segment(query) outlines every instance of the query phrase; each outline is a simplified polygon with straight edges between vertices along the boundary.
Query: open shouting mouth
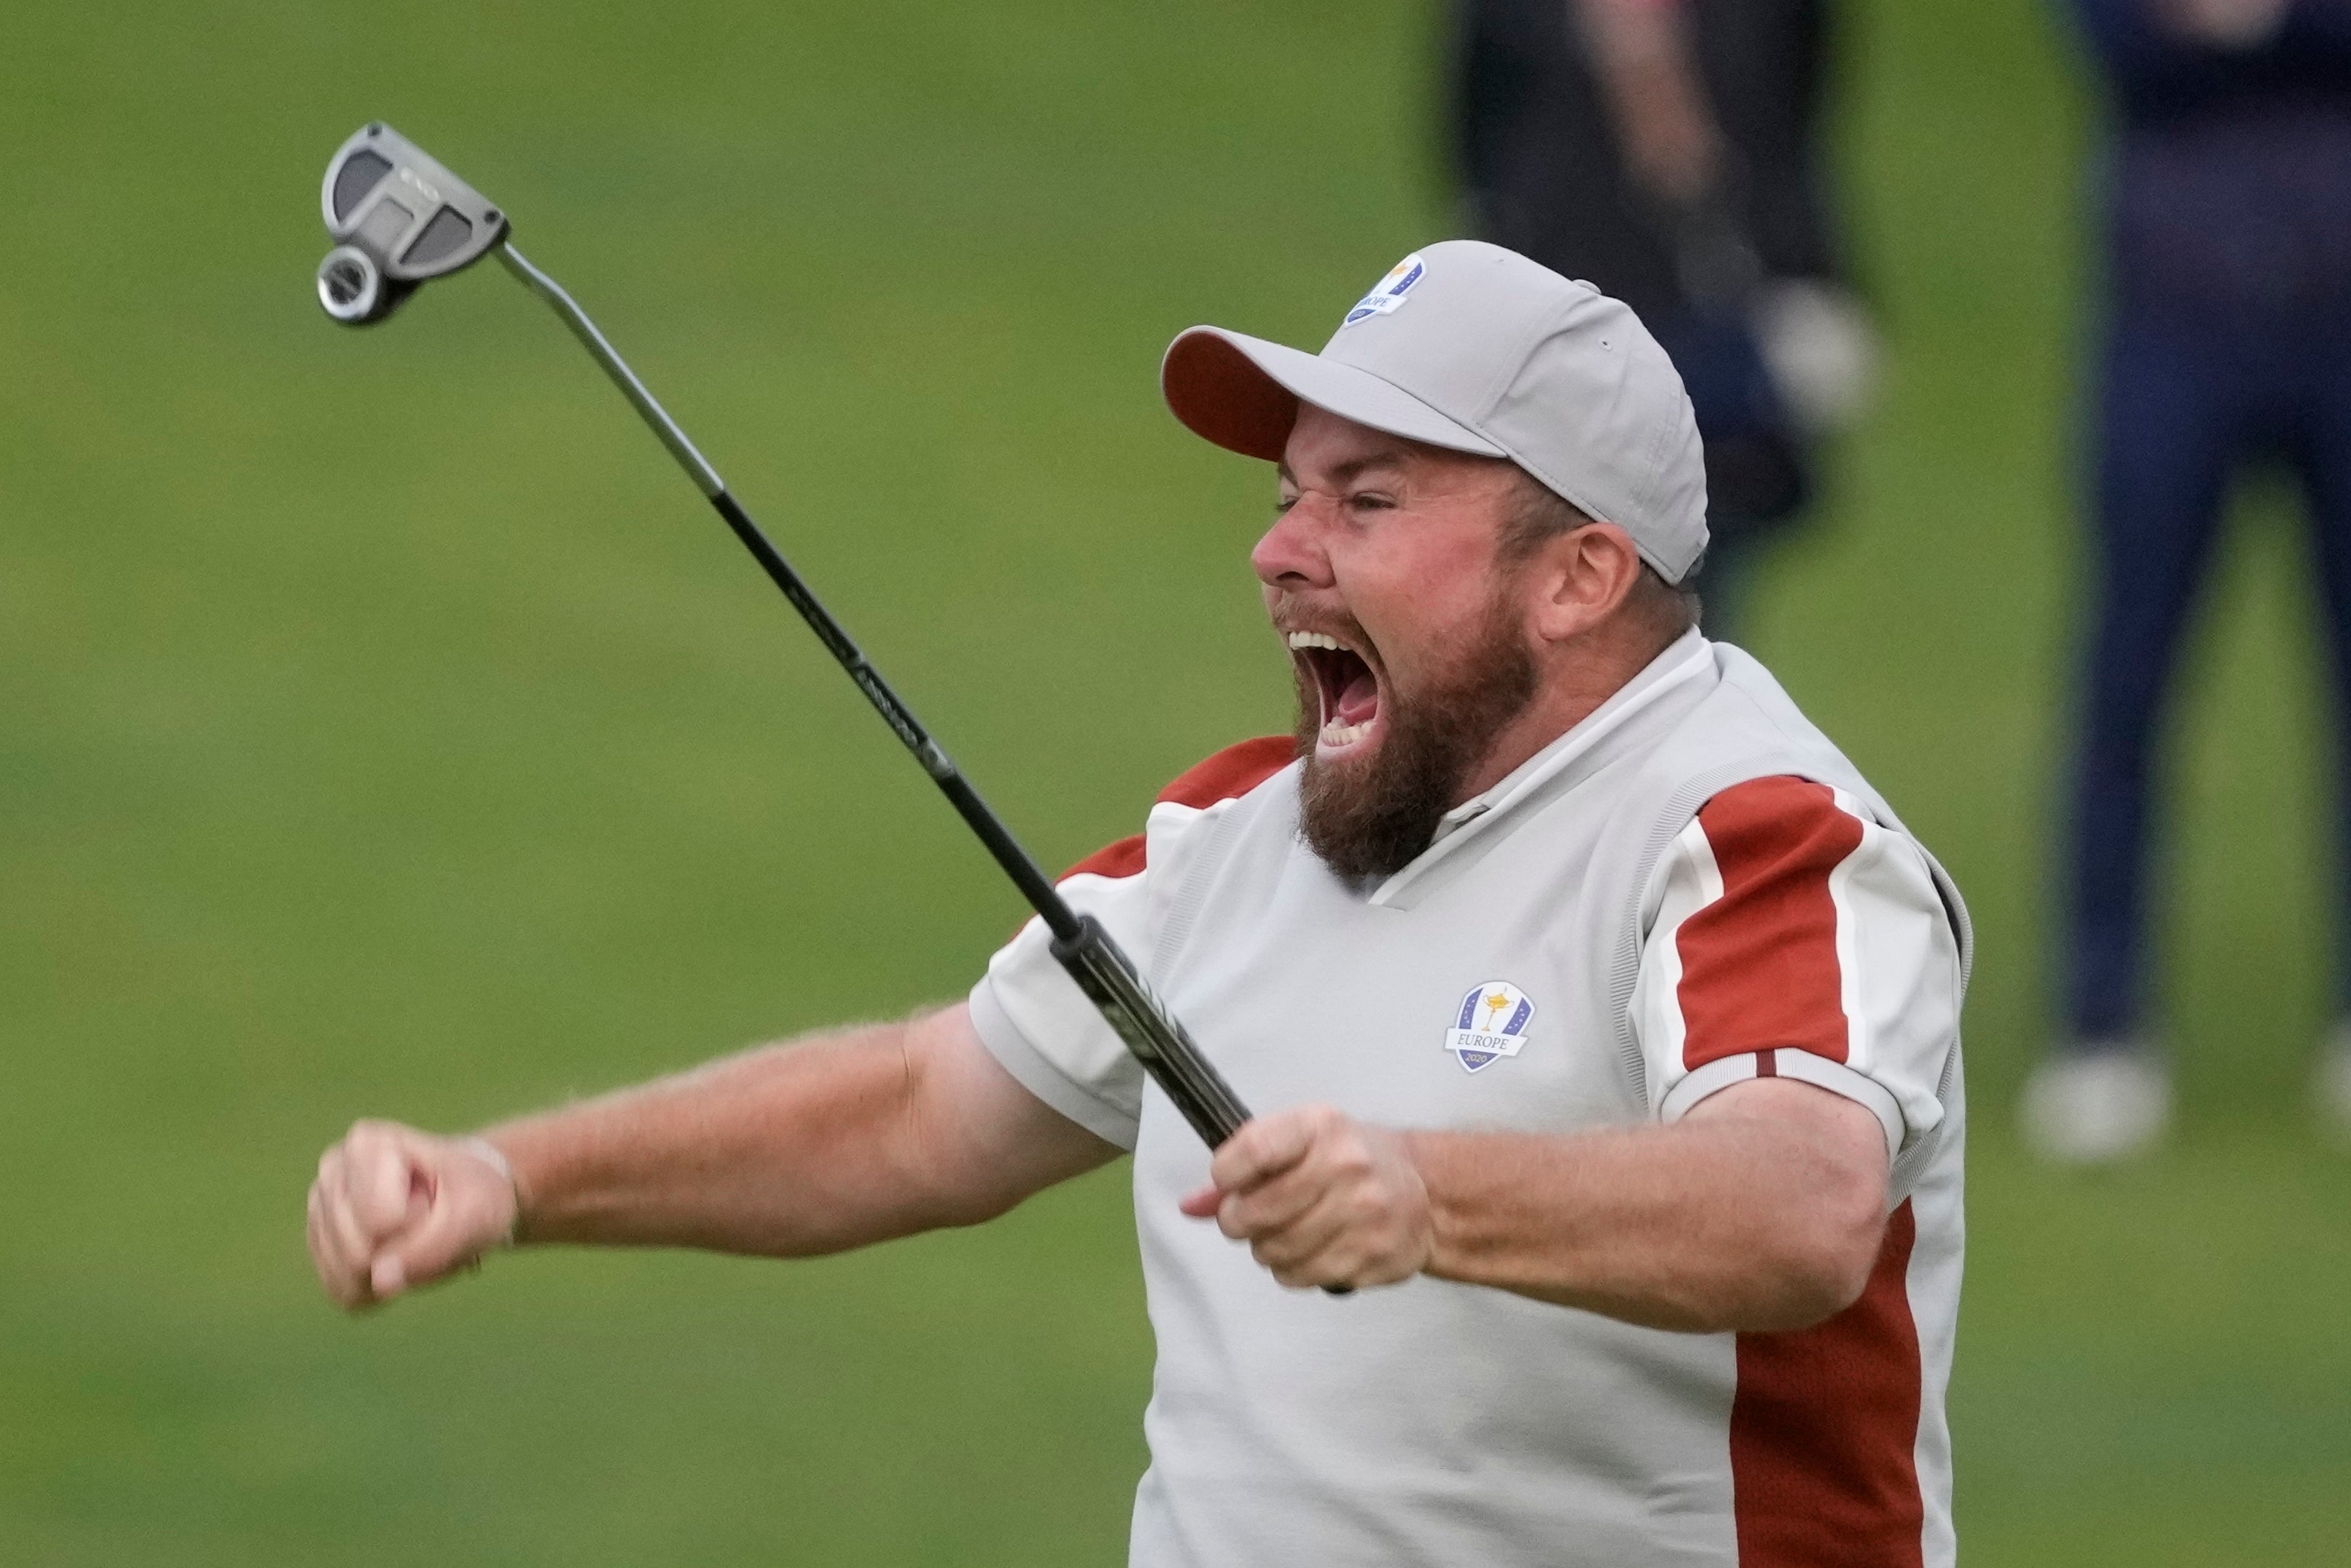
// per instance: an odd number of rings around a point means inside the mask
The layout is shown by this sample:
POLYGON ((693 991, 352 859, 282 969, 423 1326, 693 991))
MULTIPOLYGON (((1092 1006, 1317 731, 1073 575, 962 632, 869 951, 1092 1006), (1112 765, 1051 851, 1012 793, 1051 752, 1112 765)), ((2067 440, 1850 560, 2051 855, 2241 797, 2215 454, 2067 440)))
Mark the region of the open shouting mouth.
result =
POLYGON ((1316 749, 1318 758, 1330 760, 1366 747, 1377 730, 1382 714, 1383 685, 1375 667, 1364 653, 1327 632, 1295 631, 1287 633, 1286 642, 1301 673, 1301 682, 1311 681, 1319 694, 1320 704, 1316 749))

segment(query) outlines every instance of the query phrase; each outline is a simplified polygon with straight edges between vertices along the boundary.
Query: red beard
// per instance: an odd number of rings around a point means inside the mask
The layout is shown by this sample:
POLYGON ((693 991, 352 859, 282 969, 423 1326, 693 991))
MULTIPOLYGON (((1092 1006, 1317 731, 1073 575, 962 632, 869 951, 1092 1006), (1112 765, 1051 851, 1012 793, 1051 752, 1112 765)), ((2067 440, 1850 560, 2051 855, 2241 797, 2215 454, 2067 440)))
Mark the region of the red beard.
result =
POLYGON ((1479 636, 1452 669, 1416 692, 1384 685, 1380 699, 1382 733, 1368 758, 1325 764, 1317 759, 1316 740, 1322 723, 1320 689, 1311 677, 1300 672, 1297 737, 1301 760, 1301 827, 1307 844, 1340 876, 1351 879, 1385 877, 1402 869, 1426 849, 1438 823, 1502 729, 1523 711, 1539 686, 1539 672, 1517 623, 1516 611, 1499 593, 1479 636))

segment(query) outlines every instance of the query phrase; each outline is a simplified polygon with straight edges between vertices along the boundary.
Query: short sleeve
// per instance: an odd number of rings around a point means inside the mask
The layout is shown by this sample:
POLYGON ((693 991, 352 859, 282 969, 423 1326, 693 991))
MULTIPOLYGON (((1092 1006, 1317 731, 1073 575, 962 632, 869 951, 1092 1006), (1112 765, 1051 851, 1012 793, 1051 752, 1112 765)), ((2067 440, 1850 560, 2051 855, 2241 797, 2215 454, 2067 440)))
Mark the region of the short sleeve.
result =
MULTIPOLYGON (((1130 1150, 1135 1143, 1145 1079, 1143 1069, 1050 953, 1051 936, 1040 919, 1033 919, 995 956, 969 998, 972 1020, 982 1042, 1018 1082, 1055 1111, 1112 1143, 1130 1150)), ((1295 754, 1290 737, 1271 737, 1228 747, 1188 771, 1164 791, 1149 815, 1145 833, 1116 842, 1077 863, 1058 884, 1063 897, 1077 913, 1096 917, 1150 979, 1150 957, 1157 935, 1159 899, 1180 861, 1183 843, 1202 817, 1223 802, 1239 798, 1289 765, 1295 754)))
POLYGON ((1907 835, 1881 824, 1850 794, 1808 779, 1776 776, 1739 784, 1712 798, 1671 844, 1650 884, 1656 909, 1643 948, 1632 1008, 1654 1114, 1671 1123, 1712 1093, 1759 1076, 1794 1077, 1862 1103, 1880 1120, 1891 1160, 1941 1124, 1945 1072, 1957 1048, 1962 980, 1958 940, 1923 852, 1907 835))
MULTIPOLYGON (((1032 918, 1008 945, 998 950, 969 998, 972 1021, 983 1043, 1014 1078, 1055 1111, 1109 1142, 1131 1150, 1135 1140, 1144 1080, 1143 1070, 1050 953, 1051 936, 1041 919, 1032 918)), ((1140 869, 1123 878, 1081 872, 1063 879, 1059 888, 1074 910, 1096 917, 1132 957, 1147 950, 1150 885, 1147 871, 1140 869)))

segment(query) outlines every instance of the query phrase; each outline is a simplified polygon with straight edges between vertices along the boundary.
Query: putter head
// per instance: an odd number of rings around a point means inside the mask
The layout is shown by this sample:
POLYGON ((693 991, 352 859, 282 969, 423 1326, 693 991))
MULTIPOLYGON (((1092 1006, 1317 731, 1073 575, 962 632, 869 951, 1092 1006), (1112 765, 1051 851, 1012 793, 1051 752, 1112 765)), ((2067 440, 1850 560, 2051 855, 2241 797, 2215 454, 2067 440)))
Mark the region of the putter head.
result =
POLYGON ((506 237, 509 226, 502 211, 387 125, 375 121, 351 135, 330 161, 321 187, 322 213, 330 236, 338 243, 319 264, 317 295, 328 316, 350 327, 383 319, 423 282, 460 270, 477 260, 506 237))

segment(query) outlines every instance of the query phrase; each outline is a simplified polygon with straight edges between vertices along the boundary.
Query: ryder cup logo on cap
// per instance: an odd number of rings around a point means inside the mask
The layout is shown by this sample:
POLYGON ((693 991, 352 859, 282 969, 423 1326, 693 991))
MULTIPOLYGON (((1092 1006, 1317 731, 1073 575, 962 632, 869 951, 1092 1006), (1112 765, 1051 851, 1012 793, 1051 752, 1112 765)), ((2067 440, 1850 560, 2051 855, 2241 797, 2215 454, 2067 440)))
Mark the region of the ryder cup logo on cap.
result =
POLYGON ((1414 253, 1396 264, 1343 318, 1342 327, 1352 326, 1371 317, 1393 312, 1404 302, 1407 294, 1426 275, 1426 267, 1420 254, 1414 253))
POLYGON ((1519 988, 1503 981, 1491 981, 1472 988, 1463 997, 1453 1025, 1445 1033, 1444 1049, 1457 1055, 1466 1071, 1475 1072, 1500 1058, 1516 1056, 1522 1048, 1534 1009, 1531 1002, 1519 988))

